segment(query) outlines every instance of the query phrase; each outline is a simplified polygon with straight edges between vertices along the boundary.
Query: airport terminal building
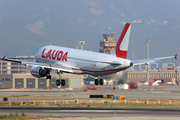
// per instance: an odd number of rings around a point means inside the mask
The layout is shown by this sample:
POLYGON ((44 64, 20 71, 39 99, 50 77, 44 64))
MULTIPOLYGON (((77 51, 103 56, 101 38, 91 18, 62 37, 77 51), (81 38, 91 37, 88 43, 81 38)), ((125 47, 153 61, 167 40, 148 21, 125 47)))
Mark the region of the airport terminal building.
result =
MULTIPOLYGON (((180 78, 180 74, 179 67, 172 66, 168 66, 166 67, 160 71, 150 71, 149 74, 149 81, 152 82, 156 79, 156 80, 161 79, 159 80, 164 80, 165 83, 170 82, 175 82, 176 78, 179 82, 180 78)), ((131 72, 128 72, 128 82, 132 81, 141 82, 142 82, 147 80, 147 71, 135 71, 131 72)))
POLYGON ((66 74, 62 74, 62 78, 66 80, 66 85, 64 86, 58 86, 56 85, 56 81, 58 78, 58 76, 56 74, 52 74, 52 79, 48 80, 50 79, 42 78, 37 78, 33 77, 30 73, 25 73, 27 74, 1 74, 0 77, 0 88, 14 88, 35 89, 46 89, 46 88, 50 89, 59 88, 63 89, 66 88, 82 88, 83 86, 83 77, 82 75, 66 74))

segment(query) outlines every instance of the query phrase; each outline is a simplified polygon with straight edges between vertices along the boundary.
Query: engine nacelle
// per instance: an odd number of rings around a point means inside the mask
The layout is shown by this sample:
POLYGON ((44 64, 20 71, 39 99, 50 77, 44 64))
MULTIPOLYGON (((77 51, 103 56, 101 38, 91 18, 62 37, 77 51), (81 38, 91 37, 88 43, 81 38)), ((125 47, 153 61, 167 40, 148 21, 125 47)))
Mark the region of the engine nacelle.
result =
POLYGON ((38 78, 45 77, 48 73, 49 72, 45 69, 41 69, 43 68, 37 66, 33 66, 33 68, 32 66, 30 71, 32 75, 33 76, 38 78))

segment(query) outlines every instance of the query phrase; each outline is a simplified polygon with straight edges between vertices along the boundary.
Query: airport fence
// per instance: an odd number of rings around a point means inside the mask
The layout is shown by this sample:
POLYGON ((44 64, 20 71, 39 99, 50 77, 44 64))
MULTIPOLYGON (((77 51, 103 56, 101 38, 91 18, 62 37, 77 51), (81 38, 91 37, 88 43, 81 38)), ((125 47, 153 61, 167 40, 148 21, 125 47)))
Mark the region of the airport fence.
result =
POLYGON ((155 104, 164 105, 180 105, 180 100, 173 100, 163 99, 147 100, 110 100, 106 99, 98 100, 92 99, 94 100, 81 100, 75 99, 77 100, 45 100, 29 101, 2 101, 0 102, 0 106, 59 106, 64 105, 62 106, 71 105, 102 105, 133 105, 133 104, 140 105, 144 105, 148 104, 151 105, 155 104))

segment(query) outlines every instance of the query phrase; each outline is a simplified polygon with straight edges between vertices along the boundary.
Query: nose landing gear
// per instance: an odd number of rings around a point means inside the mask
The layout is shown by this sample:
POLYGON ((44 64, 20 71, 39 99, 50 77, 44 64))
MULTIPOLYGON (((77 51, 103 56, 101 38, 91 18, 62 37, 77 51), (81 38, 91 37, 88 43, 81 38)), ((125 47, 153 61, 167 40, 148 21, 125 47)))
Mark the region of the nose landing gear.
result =
POLYGON ((50 75, 46 75, 46 79, 51 79, 51 75, 49 74, 50 75))

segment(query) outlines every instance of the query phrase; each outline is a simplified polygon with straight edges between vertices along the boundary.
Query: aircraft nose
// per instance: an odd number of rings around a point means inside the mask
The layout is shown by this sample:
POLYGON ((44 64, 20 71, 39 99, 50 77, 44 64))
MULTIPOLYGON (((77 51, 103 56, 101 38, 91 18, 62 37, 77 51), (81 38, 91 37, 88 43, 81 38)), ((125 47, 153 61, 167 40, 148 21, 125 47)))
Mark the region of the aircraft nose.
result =
POLYGON ((133 62, 130 62, 130 66, 133 66, 133 62))

